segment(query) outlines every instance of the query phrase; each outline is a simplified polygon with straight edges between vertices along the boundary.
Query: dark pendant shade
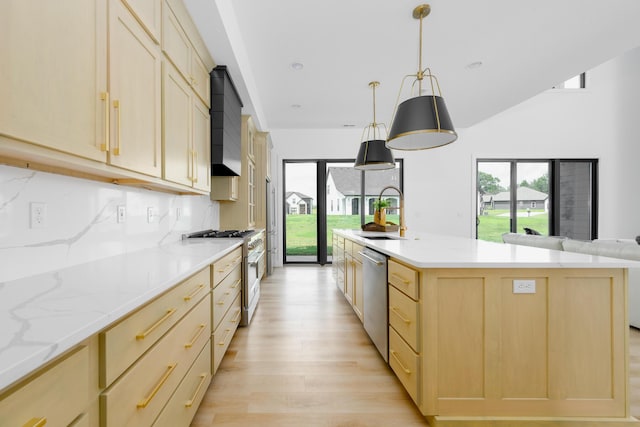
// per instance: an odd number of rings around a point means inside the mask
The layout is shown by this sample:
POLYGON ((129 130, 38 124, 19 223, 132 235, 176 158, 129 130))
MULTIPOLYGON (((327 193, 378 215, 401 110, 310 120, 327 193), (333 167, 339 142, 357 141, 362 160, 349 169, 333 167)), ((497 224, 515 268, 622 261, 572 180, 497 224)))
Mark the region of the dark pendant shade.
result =
POLYGON ((395 168, 395 161, 392 153, 390 149, 386 147, 384 140, 369 140, 361 143, 354 167, 354 168, 362 170, 379 170, 395 168))
POLYGON ((411 98, 399 104, 388 136, 387 147, 402 150, 416 150, 434 148, 454 142, 457 136, 443 98, 436 95, 428 95, 411 98))

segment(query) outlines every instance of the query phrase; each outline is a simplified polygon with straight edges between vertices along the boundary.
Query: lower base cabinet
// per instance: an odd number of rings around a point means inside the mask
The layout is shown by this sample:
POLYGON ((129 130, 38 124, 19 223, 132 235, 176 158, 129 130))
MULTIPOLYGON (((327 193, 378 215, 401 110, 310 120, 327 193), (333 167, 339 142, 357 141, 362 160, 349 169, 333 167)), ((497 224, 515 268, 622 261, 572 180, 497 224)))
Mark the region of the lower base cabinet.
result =
POLYGON ((83 346, 78 349, 37 376, 6 396, 0 396, 0 426, 82 426, 88 418, 85 414, 90 397, 89 384, 90 367, 89 358, 89 351, 87 347, 83 346))
POLYGON ((181 320, 110 387, 102 393, 100 399, 101 403, 102 425, 106 427, 119 427, 130 426, 135 427, 152 425, 193 364, 200 351, 209 339, 207 331, 210 330, 210 293, 198 303, 198 305, 181 320))
POLYGON ((212 379, 211 370, 211 342, 209 339, 205 346, 189 371, 186 375, 165 407, 158 418, 153 425, 158 427, 175 426, 188 426, 194 417, 197 410, 212 379))
POLYGON ((241 318, 241 296, 239 293, 214 332, 212 339, 213 339, 212 349, 213 355, 213 362, 212 369, 215 374, 222 360, 239 325, 241 318))

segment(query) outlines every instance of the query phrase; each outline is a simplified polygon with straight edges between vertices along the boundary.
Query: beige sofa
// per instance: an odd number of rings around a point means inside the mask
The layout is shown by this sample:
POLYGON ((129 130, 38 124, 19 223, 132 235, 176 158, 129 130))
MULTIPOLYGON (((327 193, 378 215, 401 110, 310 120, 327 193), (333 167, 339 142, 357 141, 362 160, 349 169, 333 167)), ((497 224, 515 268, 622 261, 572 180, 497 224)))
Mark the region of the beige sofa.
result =
MULTIPOLYGON (((633 240, 608 240, 580 241, 563 237, 531 235, 512 233, 503 233, 502 238, 504 243, 523 245, 555 250, 561 250, 572 252, 630 260, 636 261, 640 261, 640 246, 633 240)), ((640 268, 629 268, 628 280, 629 286, 628 296, 629 306, 628 314, 630 325, 640 329, 640 268)))

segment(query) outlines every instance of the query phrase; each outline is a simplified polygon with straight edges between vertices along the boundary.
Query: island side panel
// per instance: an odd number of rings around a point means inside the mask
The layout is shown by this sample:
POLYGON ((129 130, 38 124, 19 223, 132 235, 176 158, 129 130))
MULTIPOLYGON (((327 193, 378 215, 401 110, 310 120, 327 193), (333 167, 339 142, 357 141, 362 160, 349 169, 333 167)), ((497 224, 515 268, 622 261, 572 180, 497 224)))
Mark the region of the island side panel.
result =
POLYGON ((536 417, 627 417, 627 365, 626 277, 624 269, 422 269, 420 275, 422 314, 423 381, 421 410, 424 415, 536 417), (535 293, 513 293, 513 280, 535 280, 535 293))

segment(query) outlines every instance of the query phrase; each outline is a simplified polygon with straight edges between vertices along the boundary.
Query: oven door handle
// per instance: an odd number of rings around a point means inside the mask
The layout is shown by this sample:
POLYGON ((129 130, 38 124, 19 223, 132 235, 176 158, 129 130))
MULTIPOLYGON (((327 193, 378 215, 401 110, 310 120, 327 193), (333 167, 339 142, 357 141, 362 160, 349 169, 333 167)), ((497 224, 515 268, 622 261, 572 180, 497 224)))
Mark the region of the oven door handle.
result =
POLYGON ((264 250, 263 250, 258 253, 258 254, 254 256, 253 254, 249 257, 248 261, 249 265, 254 266, 258 264, 263 257, 265 253, 264 250))

